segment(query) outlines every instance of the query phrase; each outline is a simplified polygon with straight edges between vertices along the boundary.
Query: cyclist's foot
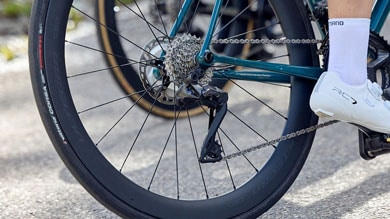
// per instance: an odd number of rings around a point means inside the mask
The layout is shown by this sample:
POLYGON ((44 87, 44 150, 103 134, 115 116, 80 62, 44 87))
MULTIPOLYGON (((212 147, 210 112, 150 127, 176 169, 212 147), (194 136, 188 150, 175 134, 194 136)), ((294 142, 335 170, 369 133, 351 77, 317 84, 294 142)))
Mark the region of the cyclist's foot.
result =
POLYGON ((310 99, 310 105, 313 111, 320 117, 330 117, 334 119, 359 125, 380 133, 390 133, 390 101, 385 101, 382 97, 382 91, 379 85, 368 80, 367 80, 365 84, 356 86, 345 84, 339 77, 337 73, 331 72, 326 72, 321 75, 314 89, 310 99))

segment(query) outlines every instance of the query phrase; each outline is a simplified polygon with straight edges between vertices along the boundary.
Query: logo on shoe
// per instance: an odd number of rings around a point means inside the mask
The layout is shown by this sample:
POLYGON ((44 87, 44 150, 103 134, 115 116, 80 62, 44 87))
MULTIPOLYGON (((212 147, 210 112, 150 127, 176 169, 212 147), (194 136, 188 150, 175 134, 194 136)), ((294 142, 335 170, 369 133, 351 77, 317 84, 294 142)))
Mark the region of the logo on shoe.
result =
POLYGON ((340 96, 352 104, 357 104, 356 98, 355 100, 352 96, 351 96, 345 92, 340 89, 336 87, 335 86, 332 90, 332 91, 336 91, 340 96))

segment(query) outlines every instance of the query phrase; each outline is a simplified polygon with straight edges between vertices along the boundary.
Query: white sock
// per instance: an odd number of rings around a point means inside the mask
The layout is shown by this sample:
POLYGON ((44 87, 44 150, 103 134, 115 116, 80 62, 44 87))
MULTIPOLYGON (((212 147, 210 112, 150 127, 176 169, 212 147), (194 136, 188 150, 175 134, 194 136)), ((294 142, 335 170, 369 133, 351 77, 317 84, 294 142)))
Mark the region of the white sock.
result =
POLYGON ((329 33, 330 43, 329 48, 330 52, 329 57, 328 71, 337 72, 342 80, 347 84, 352 85, 360 85, 366 82, 367 78, 367 59, 370 19, 366 18, 333 18, 329 20, 329 33))

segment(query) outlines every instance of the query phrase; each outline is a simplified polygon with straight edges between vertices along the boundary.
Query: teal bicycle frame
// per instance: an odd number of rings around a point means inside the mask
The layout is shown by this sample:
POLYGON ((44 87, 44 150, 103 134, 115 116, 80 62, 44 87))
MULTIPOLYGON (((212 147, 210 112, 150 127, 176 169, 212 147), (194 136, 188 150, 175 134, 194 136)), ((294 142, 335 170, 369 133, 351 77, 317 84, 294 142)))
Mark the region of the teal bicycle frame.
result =
MULTIPOLYGON (((205 61, 205 55, 209 50, 211 40, 218 21, 218 17, 222 6, 223 0, 216 0, 215 3, 210 22, 208 32, 207 32, 202 46, 197 58, 200 64, 206 66, 216 63, 222 63, 237 66, 246 67, 259 70, 245 71, 227 70, 219 71, 214 73, 214 78, 225 78, 227 77, 231 79, 263 82, 286 83, 290 83, 290 76, 300 77, 317 80, 324 70, 318 67, 301 66, 297 66, 285 64, 272 63, 268 62, 247 60, 218 54, 213 54, 213 60, 211 64, 205 61)), ((371 19, 371 30, 377 33, 381 31, 390 9, 390 0, 377 0, 373 9, 371 19)), ((183 21, 186 14, 189 10, 192 2, 192 0, 185 0, 180 11, 177 19, 169 35, 174 37, 177 33, 183 21)), ((310 9, 313 9, 313 5, 320 0, 307 0, 306 2, 310 9)))

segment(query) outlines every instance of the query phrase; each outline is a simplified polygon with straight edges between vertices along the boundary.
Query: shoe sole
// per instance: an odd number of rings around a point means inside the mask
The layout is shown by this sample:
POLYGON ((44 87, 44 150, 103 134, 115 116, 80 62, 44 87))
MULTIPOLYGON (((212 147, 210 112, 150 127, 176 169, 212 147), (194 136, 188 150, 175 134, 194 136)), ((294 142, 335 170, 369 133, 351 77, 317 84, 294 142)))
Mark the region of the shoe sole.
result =
POLYGON ((321 109, 316 109, 318 110, 313 110, 315 114, 319 117, 324 118, 330 118, 334 116, 334 113, 329 112, 321 109))
POLYGON ((318 117, 322 118, 339 120, 340 121, 349 123, 355 125, 359 127, 364 127, 372 131, 379 133, 390 133, 390 131, 386 130, 387 129, 380 128, 366 124, 359 124, 359 122, 353 121, 349 121, 341 120, 338 118, 336 118, 334 113, 324 110, 320 109, 313 110, 313 111, 318 117))

